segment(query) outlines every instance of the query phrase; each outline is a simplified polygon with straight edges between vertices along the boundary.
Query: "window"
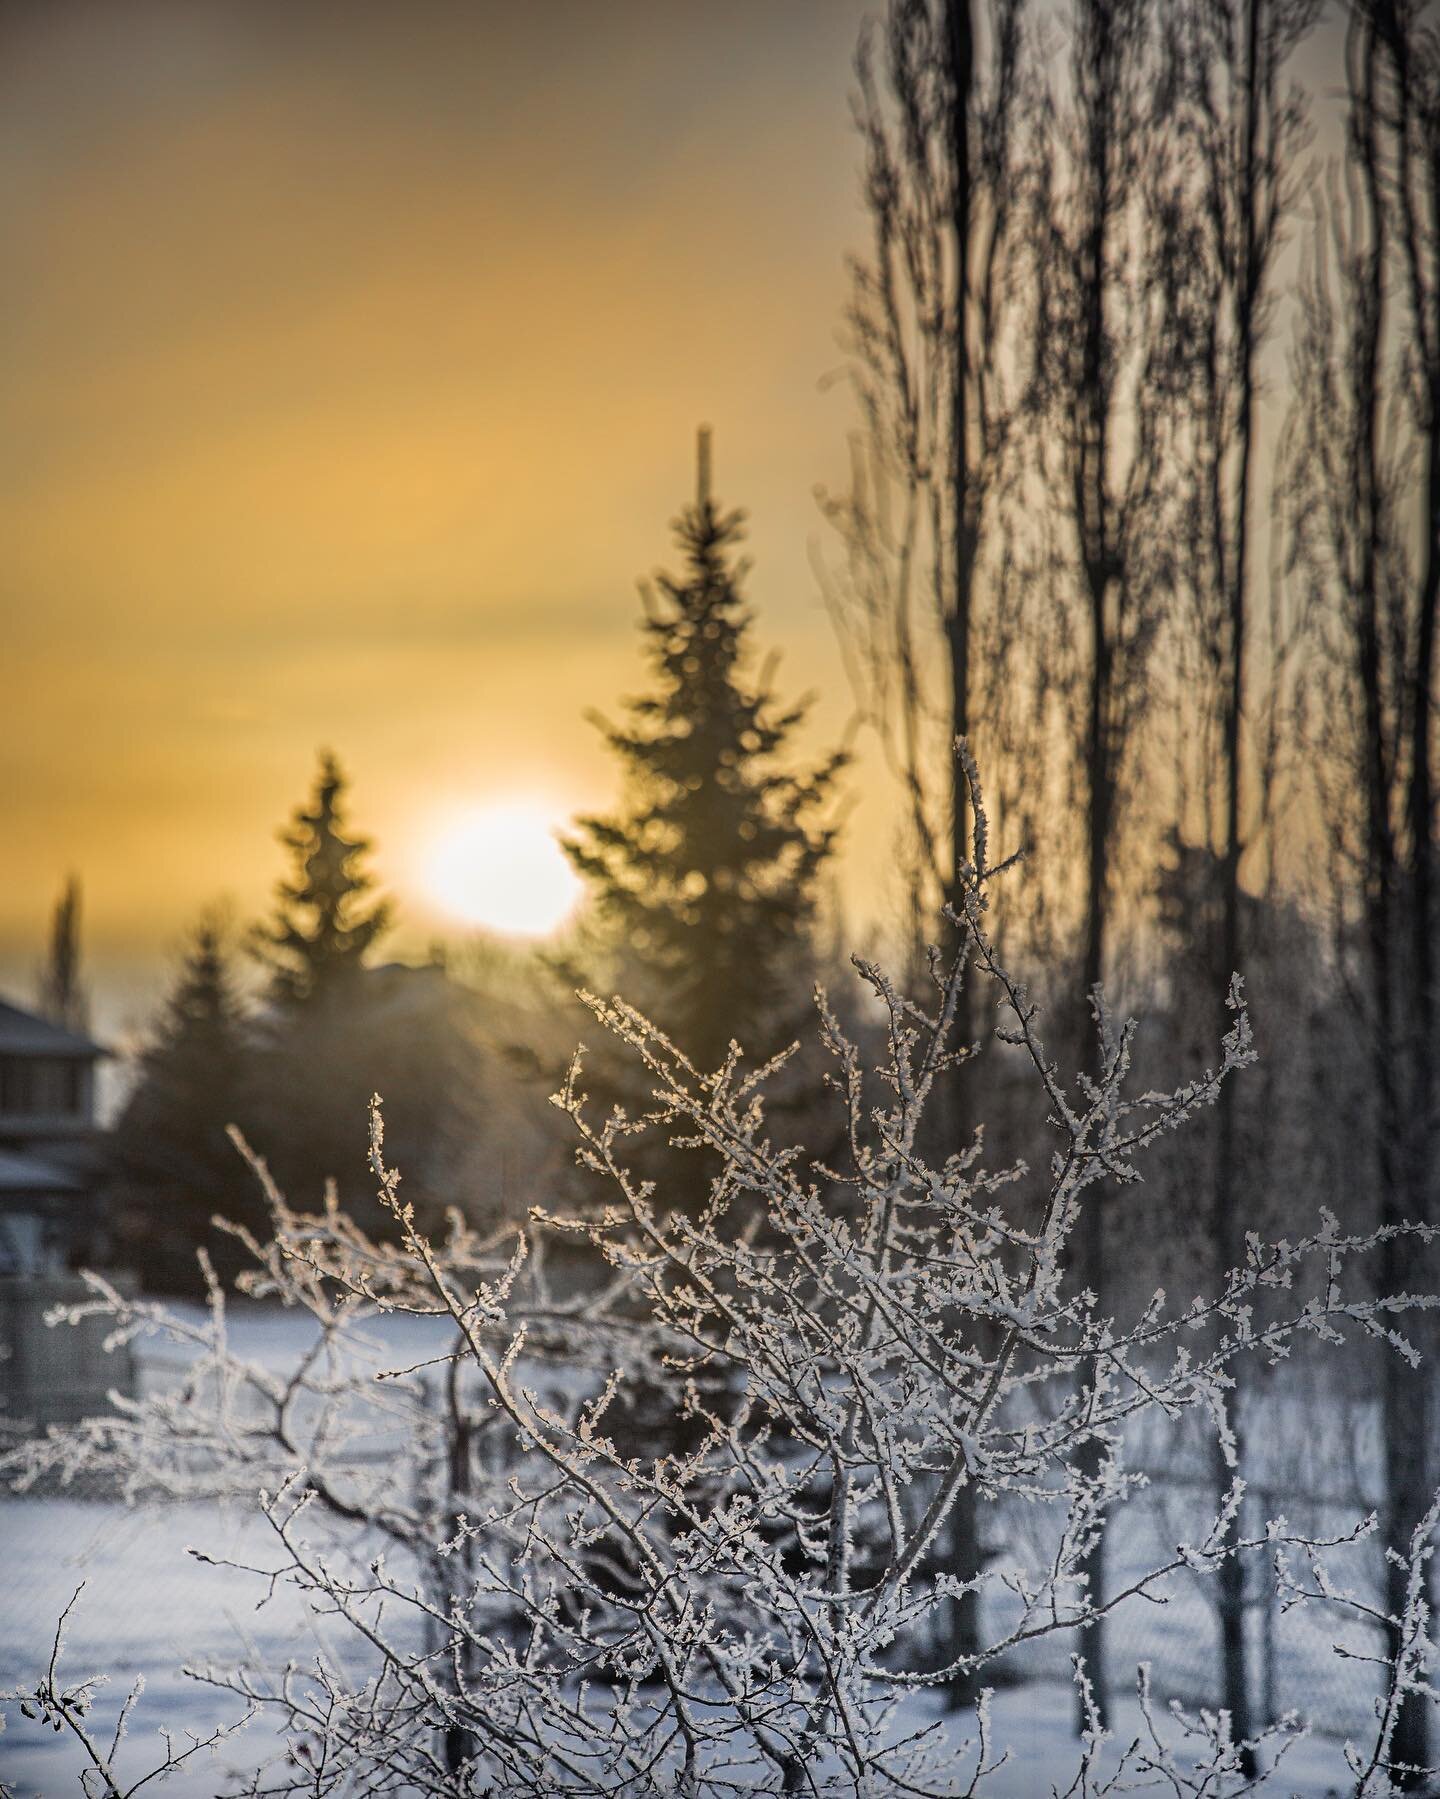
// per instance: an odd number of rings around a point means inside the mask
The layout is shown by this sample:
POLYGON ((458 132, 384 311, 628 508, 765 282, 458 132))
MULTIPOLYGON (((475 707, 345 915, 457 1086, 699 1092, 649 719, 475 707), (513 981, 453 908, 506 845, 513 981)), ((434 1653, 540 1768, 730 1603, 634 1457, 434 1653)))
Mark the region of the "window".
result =
POLYGON ((85 1110, 85 1066, 75 1058, 0 1058, 0 1116, 72 1116, 85 1110))
POLYGON ((2 1059, 0 1063, 0 1113, 13 1115, 26 1113, 32 1110, 30 1071, 30 1064, 20 1059, 2 1059))

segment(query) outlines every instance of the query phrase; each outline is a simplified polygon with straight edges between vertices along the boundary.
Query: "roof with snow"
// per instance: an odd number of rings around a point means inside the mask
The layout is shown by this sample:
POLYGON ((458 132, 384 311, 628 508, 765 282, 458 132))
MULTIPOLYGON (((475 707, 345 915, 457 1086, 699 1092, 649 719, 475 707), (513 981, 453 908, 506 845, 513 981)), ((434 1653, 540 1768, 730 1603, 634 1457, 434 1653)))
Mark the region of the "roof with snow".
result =
POLYGON ((93 1059, 107 1053, 102 1046, 82 1035, 66 1029, 40 1016, 0 1000, 0 1055, 57 1058, 93 1059))

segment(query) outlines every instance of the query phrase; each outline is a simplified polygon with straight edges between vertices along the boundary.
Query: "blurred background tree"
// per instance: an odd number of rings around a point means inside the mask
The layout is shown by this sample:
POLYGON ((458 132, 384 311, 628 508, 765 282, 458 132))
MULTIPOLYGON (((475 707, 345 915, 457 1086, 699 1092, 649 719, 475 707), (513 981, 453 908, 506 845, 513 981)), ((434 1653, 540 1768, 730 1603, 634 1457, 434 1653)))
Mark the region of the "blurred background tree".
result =
POLYGON ((38 1000, 41 1014, 66 1029, 83 1034, 89 1029, 89 1001, 81 976, 81 883, 73 874, 66 881, 53 913, 48 957, 41 970, 38 985, 38 1000))
POLYGON ((134 1087, 116 1126, 111 1151, 121 1187, 121 1250, 144 1272, 147 1285, 166 1292, 194 1291, 200 1285, 194 1250, 204 1244, 223 1278, 231 1278, 246 1261, 232 1241, 210 1228, 215 1214, 259 1229, 266 1216, 257 1184, 227 1134, 227 1125, 253 1126, 259 1073, 254 1024, 243 1002, 225 926, 219 914, 209 914, 196 927, 140 1057, 134 1087))
POLYGON ((362 967, 366 956, 391 923, 391 909, 387 900, 366 900, 376 884, 362 864, 370 848, 368 840, 344 835, 346 779, 333 753, 322 750, 311 804, 297 808, 292 824, 280 839, 292 856, 293 873, 278 885, 276 915, 271 923, 254 931, 254 951, 269 972, 269 997, 278 1008, 292 1010, 328 1003, 362 967))

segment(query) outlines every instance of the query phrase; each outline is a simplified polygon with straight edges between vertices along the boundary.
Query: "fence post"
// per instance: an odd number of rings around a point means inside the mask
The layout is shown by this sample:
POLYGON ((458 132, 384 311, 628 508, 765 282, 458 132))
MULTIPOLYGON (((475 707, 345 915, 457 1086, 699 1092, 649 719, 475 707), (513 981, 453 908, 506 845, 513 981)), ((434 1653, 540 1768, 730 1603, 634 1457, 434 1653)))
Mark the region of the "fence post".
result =
MULTIPOLYGON (((1274 1582, 1268 1569, 1256 1602, 1261 1609, 1261 1714, 1266 1727, 1273 1726, 1279 1717, 1278 1672, 1276 1637, 1276 1599, 1274 1582)), ((1266 1517, 1274 1516, 1273 1495, 1263 1488, 1259 1495, 1264 1501, 1262 1509, 1266 1517)))

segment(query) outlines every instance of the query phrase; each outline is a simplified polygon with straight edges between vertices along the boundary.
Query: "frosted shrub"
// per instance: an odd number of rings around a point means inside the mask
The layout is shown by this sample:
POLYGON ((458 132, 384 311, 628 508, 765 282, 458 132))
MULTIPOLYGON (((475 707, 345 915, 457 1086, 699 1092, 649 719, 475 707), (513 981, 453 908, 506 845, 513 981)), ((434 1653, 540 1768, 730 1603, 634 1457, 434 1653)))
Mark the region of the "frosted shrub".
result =
MULTIPOLYGON (((1177 1570, 1213 1573, 1226 1555, 1261 1548, 1275 1564, 1285 1604, 1337 1599, 1318 1545, 1273 1522, 1259 1543, 1235 1541, 1240 1481, 1215 1516, 1117 1594, 1086 1590, 1086 1547, 1123 1509, 1138 1478, 1123 1465, 1124 1432, 1140 1412, 1203 1413, 1225 1441, 1227 1388, 1238 1357, 1282 1357, 1298 1339, 1379 1336, 1409 1354, 1392 1320, 1428 1298, 1376 1299, 1356 1266, 1382 1238, 1345 1236, 1329 1217, 1307 1238, 1248 1244, 1245 1260, 1200 1296, 1155 1294, 1133 1319, 1106 1318, 1073 1279, 1067 1247, 1098 1182, 1132 1182, 1145 1148, 1207 1104, 1252 1054, 1240 989, 1217 1065, 1171 1093, 1129 1092, 1131 1025, 1116 1026, 1097 999, 1095 1072, 1064 1084, 1044 1050, 1035 1007, 999 961, 984 924, 991 868, 977 789, 975 844, 965 883, 966 966, 934 965, 929 1005, 904 997, 875 965, 855 963, 885 1019, 884 1056, 872 1071, 820 995, 819 1021, 844 1140, 831 1165, 767 1136, 764 1069, 748 1069, 737 1050, 709 1073, 619 1001, 589 1004, 648 1071, 653 1099, 645 1118, 591 1115, 578 1055, 557 1103, 573 1124, 598 1197, 590 1209, 482 1241, 454 1214, 442 1240, 424 1235, 385 1156, 379 1102, 371 1113, 371 1165, 393 1235, 370 1239, 334 1207, 304 1216, 266 1182, 273 1229, 246 1284, 314 1319, 314 1347, 281 1373, 233 1352, 218 1287, 203 1324, 127 1299, 96 1279, 93 1303, 122 1338, 156 1331, 193 1341, 185 1383, 27 1451, 26 1476, 106 1467, 135 1492, 256 1494, 272 1540, 258 1577, 295 1586, 352 1641, 344 1660, 195 1671, 282 1721, 290 1752, 249 1782, 251 1792, 556 1795, 982 1791, 1004 1756, 983 1697, 964 1746, 925 1693, 967 1674, 983 1689, 1010 1652, 1047 1633, 1071 1633, 1082 1696, 1086 1622, 1142 1596, 1162 1601, 1177 1570), (952 1027, 966 972, 987 984, 1055 1137, 1047 1169, 989 1165, 979 1139, 936 1165, 925 1157, 922 1125, 938 1079, 959 1053, 952 1027), (977 1569, 946 1566, 946 1516, 967 1483, 985 1506, 1026 1506, 1048 1517, 1046 1561, 999 1554, 977 1569), (640 1129, 695 1146, 715 1170, 707 1207, 686 1214, 632 1170, 628 1154, 640 1129), (995 1624, 976 1656, 937 1666, 937 1617, 969 1588, 995 1624), (594 1273, 578 1294, 549 1278, 545 1248, 558 1232, 580 1240, 594 1273), (414 1320, 416 1354, 383 1365, 377 1318, 414 1320), (636 1441, 635 1392, 664 1397, 676 1428, 636 1441)), ((1077 1746, 1072 1793, 1237 1791, 1241 1758, 1223 1715, 1189 1717, 1156 1702, 1140 1671, 1140 1732, 1126 1749, 1094 1728, 1077 1746)), ((1412 1544, 1412 1627, 1369 1746, 1351 1746, 1355 1792, 1387 1792, 1388 1722, 1401 1695, 1426 1686, 1426 1528, 1412 1544)), ((26 1704, 89 1743, 95 1792, 127 1791, 86 1724, 89 1687, 65 1689, 53 1667, 26 1704)), ((1272 1766, 1299 1723, 1270 1730, 1262 1761, 1272 1766)))

